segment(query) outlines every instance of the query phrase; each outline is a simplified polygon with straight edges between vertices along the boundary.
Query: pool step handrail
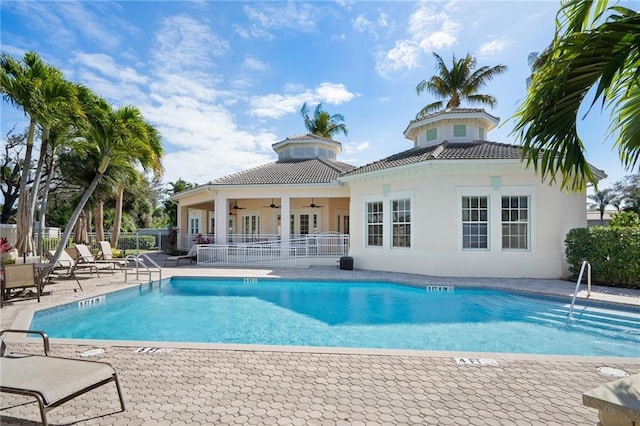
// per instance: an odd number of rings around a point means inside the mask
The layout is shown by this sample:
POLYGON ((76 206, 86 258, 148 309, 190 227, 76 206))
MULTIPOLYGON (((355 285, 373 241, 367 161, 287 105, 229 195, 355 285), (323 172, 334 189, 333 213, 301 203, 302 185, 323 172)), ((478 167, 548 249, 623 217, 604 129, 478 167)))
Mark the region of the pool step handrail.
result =
POLYGON ((590 297, 591 293, 591 266, 589 262, 585 260, 582 264, 579 275, 577 280, 575 289, 569 310, 568 314, 571 318, 574 307, 579 289, 585 269, 587 269, 587 297, 590 297))
POLYGON ((159 276, 159 281, 162 282, 162 268, 154 261, 149 257, 143 254, 136 255, 129 255, 125 257, 126 262, 125 271, 125 281, 127 283, 129 266, 132 262, 135 266, 136 279, 139 279, 140 269, 144 269, 142 272, 148 274, 149 278, 149 283, 153 282, 152 281, 152 272, 158 272, 159 276), (153 269, 148 266, 146 262, 149 262, 153 267, 153 269))

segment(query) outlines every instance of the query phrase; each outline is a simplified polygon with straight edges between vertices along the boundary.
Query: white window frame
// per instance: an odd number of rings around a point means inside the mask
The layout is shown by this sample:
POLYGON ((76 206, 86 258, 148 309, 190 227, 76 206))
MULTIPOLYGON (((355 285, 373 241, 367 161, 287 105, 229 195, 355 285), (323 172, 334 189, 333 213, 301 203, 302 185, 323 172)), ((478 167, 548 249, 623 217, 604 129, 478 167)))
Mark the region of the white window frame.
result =
POLYGON ((385 203, 383 199, 373 199, 371 200, 364 200, 364 217, 365 233, 364 231, 365 239, 365 247, 376 248, 384 248, 386 240, 385 235, 385 203), (379 235, 382 240, 380 245, 374 245, 369 243, 369 227, 370 225, 382 227, 381 231, 379 235), (381 221, 369 223, 369 204, 375 204, 373 203, 381 205, 381 211, 378 213, 382 215, 381 221))
POLYGON ((457 227, 458 231, 457 240, 458 253, 476 253, 491 252, 495 254, 500 253, 506 254, 511 253, 521 255, 528 253, 534 253, 536 250, 536 186, 499 186, 494 188, 493 186, 479 186, 473 187, 457 187, 457 227), (501 203, 503 196, 529 196, 529 220, 528 239, 529 247, 527 250, 517 249, 502 249, 502 236, 501 203), (488 204, 489 214, 488 212, 489 222, 488 233, 489 237, 488 244, 488 249, 463 249, 462 244, 462 196, 485 196, 489 197, 488 204))
POLYGON ((452 127, 452 137, 456 139, 460 139, 467 138, 469 132, 468 131, 468 125, 464 124, 454 124, 452 127), (456 136, 456 127, 460 127, 461 126, 464 128, 465 132, 465 134, 461 136, 456 136))
MULTIPOLYGON (((459 198, 460 232, 459 239, 460 237, 460 245, 463 251, 490 251, 491 247, 491 196, 488 194, 472 194, 474 195, 465 194, 459 198), (464 247, 464 230, 465 224, 482 224, 486 224, 486 247, 464 247), (486 199, 486 220, 464 220, 463 212, 465 208, 463 201, 464 198, 475 198, 479 200, 483 198, 486 199)), ((481 207, 476 208, 480 211, 481 207)))
POLYGON ((397 249, 408 250, 413 247, 413 234, 414 236, 413 227, 413 201, 411 197, 394 197, 389 200, 389 207, 390 215, 389 213, 390 229, 390 240, 392 249, 397 249), (409 220, 406 222, 396 222, 394 216, 394 211, 393 206, 394 202, 398 202, 401 201, 407 201, 409 204, 408 215, 409 213, 409 220), (409 237, 408 246, 395 245, 395 240, 394 229, 396 225, 409 225, 409 237))
POLYGON ((425 140, 429 142, 434 141, 438 139, 438 129, 436 126, 435 128, 431 128, 426 130, 425 133, 425 140), (429 132, 432 131, 435 133, 435 134, 433 138, 429 138, 429 132))
MULTIPOLYGON (((527 252, 531 251, 531 238, 532 232, 531 233, 532 224, 531 226, 532 218, 532 197, 527 194, 517 195, 519 194, 502 194, 500 198, 500 223, 501 239, 500 237, 501 249, 505 252, 527 252), (502 199, 505 197, 522 197, 527 198, 527 218, 526 222, 518 221, 510 221, 510 217, 508 221, 502 220, 502 199), (518 248, 504 247, 504 236, 503 227, 506 223, 507 225, 514 224, 526 224, 527 226, 526 238, 527 248, 518 248)), ((508 211, 511 211, 510 206, 508 211)))

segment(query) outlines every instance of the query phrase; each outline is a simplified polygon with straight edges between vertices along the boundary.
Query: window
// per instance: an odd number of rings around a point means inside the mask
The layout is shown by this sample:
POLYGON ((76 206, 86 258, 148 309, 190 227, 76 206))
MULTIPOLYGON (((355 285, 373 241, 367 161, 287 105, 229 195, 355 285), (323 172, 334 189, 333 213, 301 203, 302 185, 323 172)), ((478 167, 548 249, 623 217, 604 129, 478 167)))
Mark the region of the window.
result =
POLYGON ((411 224, 410 203, 410 199, 392 200, 392 243, 393 247, 411 247, 411 224))
POLYGON ((529 203, 529 196, 503 196, 501 205, 502 237, 502 249, 529 250, 529 211, 528 207, 529 203))
POLYGON ((432 141, 437 139, 437 128, 431 128, 433 129, 428 129, 426 132, 426 140, 428 141, 432 141))
POLYGON ((215 218, 212 214, 212 216, 210 216, 209 233, 214 234, 215 234, 215 218))
POLYGON ((457 124, 453 126, 453 136, 456 137, 466 137, 467 135, 466 129, 466 125, 459 125, 457 124))
POLYGON ((376 246, 383 247, 383 202, 371 202, 366 204, 367 212, 367 246, 376 246))
POLYGON ((481 127, 479 127, 479 133, 478 135, 480 140, 485 140, 486 135, 485 132, 485 128, 481 127))
POLYGON ((488 198, 484 196, 474 196, 468 197, 466 196, 462 198, 462 245, 463 249, 488 249, 488 198))
POLYGON ((191 217, 189 221, 189 226, 190 234, 196 234, 200 233, 199 226, 199 218, 197 217, 191 217))
POLYGON ((247 235, 254 235, 260 233, 260 217, 257 215, 242 215, 242 232, 247 235))

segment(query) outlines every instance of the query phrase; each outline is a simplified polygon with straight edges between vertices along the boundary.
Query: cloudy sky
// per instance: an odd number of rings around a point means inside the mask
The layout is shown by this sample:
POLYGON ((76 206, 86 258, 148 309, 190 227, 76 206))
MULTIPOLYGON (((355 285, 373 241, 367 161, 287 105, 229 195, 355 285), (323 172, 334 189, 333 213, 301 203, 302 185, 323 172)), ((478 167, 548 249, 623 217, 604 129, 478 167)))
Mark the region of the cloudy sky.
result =
MULTIPOLYGON (((343 114, 350 134, 336 138, 343 143, 342 161, 358 166, 412 147, 401 133, 422 106, 435 100, 426 94, 416 95, 415 86, 435 73, 434 51, 450 63, 453 54, 460 58, 468 53, 477 57, 479 66, 505 64, 509 70, 495 79, 484 91, 497 97, 499 105, 488 112, 501 118, 503 124, 488 135, 488 139, 513 144, 511 117, 525 94, 525 81, 529 73, 527 57, 530 52, 542 51, 552 38, 559 1, 452 1, 446 2, 382 1, 246 2, 184 1, 1 1, 1 51, 20 58, 28 50, 36 51, 49 63, 63 71, 67 79, 86 85, 118 107, 131 104, 140 108, 147 120, 158 128, 163 137, 165 178, 167 182, 180 178, 200 184, 236 171, 275 160, 271 145, 289 136, 306 132, 299 110, 304 102, 323 105, 325 111, 343 114)), ((590 162, 609 173, 605 187, 626 175, 606 137, 607 115, 593 110, 579 126, 590 162)), ((4 136, 14 124, 25 125, 22 113, 3 101, 1 126, 4 136)), ((637 9, 638 2, 624 4, 637 9)))

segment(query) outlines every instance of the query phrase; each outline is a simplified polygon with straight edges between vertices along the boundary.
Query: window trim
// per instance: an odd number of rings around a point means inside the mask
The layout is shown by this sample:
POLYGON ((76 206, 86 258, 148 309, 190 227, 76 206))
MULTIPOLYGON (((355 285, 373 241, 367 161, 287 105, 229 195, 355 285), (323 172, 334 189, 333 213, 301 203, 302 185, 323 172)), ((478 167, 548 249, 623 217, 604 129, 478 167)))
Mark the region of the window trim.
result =
POLYGON ((462 252, 487 252, 491 251, 492 243, 491 245, 492 239, 492 218, 491 211, 492 213, 491 203, 492 205, 491 195, 486 193, 472 194, 468 194, 459 195, 458 203, 459 227, 459 246, 462 252), (463 198, 486 198, 487 207, 486 205, 487 214, 486 219, 487 220, 474 222, 468 221, 465 223, 478 223, 476 224, 486 223, 487 230, 486 231, 487 247, 464 247, 464 228, 465 222, 462 215, 463 209, 463 198))
POLYGON ((389 202, 389 218, 390 248, 394 250, 396 249, 405 250, 412 250, 414 241, 413 218, 413 198, 409 196, 396 196, 394 197, 390 197, 389 202), (410 230, 409 233, 409 246, 398 246, 394 245, 394 226, 396 223, 393 219, 394 210, 393 209, 393 203, 401 200, 407 200, 409 203, 409 218, 410 218, 408 222, 403 222, 403 224, 408 224, 410 230))
POLYGON ((385 247, 385 241, 386 243, 385 234, 385 203, 383 199, 373 199, 369 200, 364 200, 364 224, 365 228, 364 236, 365 248, 381 248, 385 247), (370 241, 369 226, 370 226, 368 215, 369 215, 369 204, 380 204, 381 210, 382 218, 380 222, 374 222, 370 225, 377 225, 383 226, 380 235, 381 241, 381 245, 373 245, 368 242, 370 241))
POLYGON ((531 212, 532 204, 532 196, 529 194, 500 194, 500 247, 503 252, 531 252, 531 240, 532 216, 531 212), (510 220, 506 222, 502 220, 502 199, 505 197, 523 197, 527 198, 527 222, 526 220, 527 230, 526 236, 527 248, 505 248, 503 242, 504 234, 502 228, 504 224, 513 224, 526 223, 524 222, 513 222, 510 220))

